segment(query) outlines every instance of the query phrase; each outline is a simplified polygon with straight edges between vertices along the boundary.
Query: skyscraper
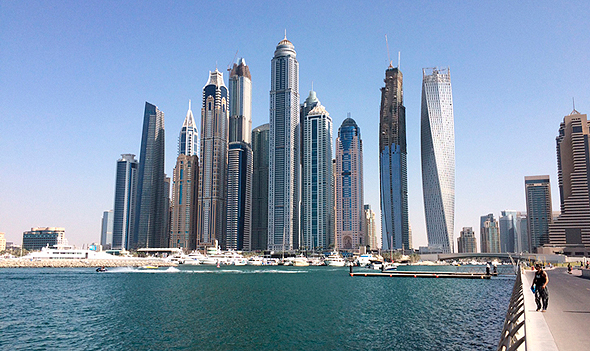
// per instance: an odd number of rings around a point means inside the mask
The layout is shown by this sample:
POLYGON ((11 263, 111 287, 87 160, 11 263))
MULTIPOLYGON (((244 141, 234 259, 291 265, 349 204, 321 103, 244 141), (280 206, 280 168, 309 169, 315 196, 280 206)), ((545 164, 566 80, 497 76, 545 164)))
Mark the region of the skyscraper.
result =
POLYGON ((382 234, 383 250, 389 250, 402 249, 411 250, 409 227, 407 183, 407 160, 405 106, 403 104, 403 76, 398 67, 394 68, 391 63, 386 71, 385 87, 381 88, 380 125, 379 143, 380 183, 382 234))
POLYGON ((103 211, 103 215, 101 223, 101 236, 100 245, 105 249, 109 249, 112 247, 113 231, 113 210, 103 211))
POLYGON ((199 162, 197 154, 198 134, 196 125, 189 100, 189 108, 179 135, 178 155, 175 167, 173 173, 173 177, 171 209, 171 226, 169 247, 182 248, 192 250, 196 249, 197 239, 198 193, 199 167, 199 162))
POLYGON ((575 256, 588 256, 590 252, 590 140, 589 122, 586 114, 582 114, 574 109, 569 115, 564 117, 559 129, 559 134, 556 139, 558 172, 558 176, 560 195, 561 214, 549 227, 549 242, 553 245, 565 245, 564 254, 575 256))
POLYGON ((476 239, 475 234, 473 231, 472 227, 463 227, 463 228, 458 239, 458 253, 477 253, 476 239))
POLYGON ((122 154, 120 159, 117 162, 114 203, 113 220, 112 249, 129 249, 133 247, 132 243, 135 225, 137 205, 136 201, 138 163, 135 159, 135 155, 131 154, 122 154))
POLYGON ((450 69, 433 69, 423 69, 422 99, 421 112, 421 155, 423 188, 426 226, 429 245, 441 246, 444 253, 453 252, 454 213, 455 203, 455 158, 454 123, 450 69))
POLYGON ((224 84, 222 73, 217 70, 210 72, 209 80, 203 89, 203 103, 201 113, 201 147, 199 181, 199 200, 198 235, 199 245, 212 245, 216 239, 222 245, 225 241, 225 214, 227 177, 228 131, 228 91, 224 84))
POLYGON ((165 162, 165 145, 164 114, 156 106, 146 102, 145 107, 137 186, 136 222, 134 232, 133 248, 142 248, 167 246, 168 234, 166 230, 168 226, 168 200, 166 196, 168 192, 165 187, 165 180, 166 176, 164 172, 165 162))
POLYGON ((326 249, 329 245, 332 234, 333 224, 332 214, 333 210, 332 181, 333 177, 332 166, 332 120, 329 114, 321 104, 317 104, 305 117, 303 129, 302 203, 302 227, 303 233, 301 246, 309 250, 326 249))
POLYGON ((252 189, 252 205, 251 246, 251 250, 266 250, 267 246, 268 232, 268 202, 269 160, 269 123, 256 127, 252 132, 253 166, 252 189))
POLYGON ((529 239, 528 244, 529 252, 536 252, 537 248, 549 243, 549 226, 552 222, 552 205, 551 198, 550 179, 549 175, 543 175, 541 176, 525 176, 526 205, 527 209, 527 226, 529 239))
POLYGON ((364 211, 363 182, 363 166, 362 143, 360 129, 354 120, 350 117, 345 119, 338 131, 338 138, 336 139, 335 186, 335 195, 336 208, 335 212, 336 232, 336 249, 355 249, 362 245, 368 244, 365 240, 365 232, 363 224, 364 211))
POLYGON ((294 230, 293 225, 298 222, 297 214, 299 205, 299 199, 297 187, 298 150, 296 135, 299 125, 299 115, 298 64, 293 44, 286 37, 278 43, 271 64, 270 119, 269 182, 268 249, 280 251, 293 249, 293 242, 294 230))
POLYGON ((481 217, 480 240, 481 249, 481 253, 500 253, 500 237, 498 221, 494 219, 493 214, 489 214, 481 217))
POLYGON ((230 111, 227 194, 226 235, 224 246, 229 249, 244 250, 251 250, 251 225, 253 154, 250 142, 251 138, 251 77, 249 69, 242 57, 231 71, 229 81, 229 89, 230 111))
POLYGON ((376 225, 375 212, 371 208, 370 204, 364 204, 364 216, 365 216, 364 220, 365 232, 367 240, 366 245, 370 246, 370 250, 378 250, 381 246, 381 239, 378 232, 377 233, 376 225))
POLYGON ((501 211, 501 215, 499 219, 500 239, 500 245, 501 247, 500 252, 505 253, 512 253, 517 252, 518 242, 519 236, 519 228, 517 224, 517 211, 501 211))

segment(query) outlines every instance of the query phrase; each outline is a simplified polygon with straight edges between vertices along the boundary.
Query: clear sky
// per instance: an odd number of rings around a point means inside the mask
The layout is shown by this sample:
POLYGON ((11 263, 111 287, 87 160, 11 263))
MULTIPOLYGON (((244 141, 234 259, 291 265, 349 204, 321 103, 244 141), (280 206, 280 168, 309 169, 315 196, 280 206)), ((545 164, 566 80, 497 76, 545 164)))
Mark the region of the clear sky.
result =
POLYGON ((388 60, 385 38, 387 33, 394 66, 400 51, 407 122, 409 206, 414 246, 427 245, 422 196, 419 131, 422 67, 450 66, 452 78, 456 143, 456 194, 455 239, 463 226, 472 226, 479 236, 479 216, 492 212, 498 216, 501 210, 525 210, 524 175, 551 175, 554 210, 559 209, 555 140, 561 120, 572 111, 572 96, 580 113, 590 113, 590 7, 587 1, 229 1, 168 2, 164 1, 0 1, 0 232, 5 232, 7 240, 21 244, 22 232, 37 226, 65 227, 68 240, 75 245, 99 241, 102 212, 113 208, 116 159, 123 153, 139 153, 144 103, 149 100, 165 113, 166 139, 166 172, 171 176, 176 157, 178 135, 191 98, 195 117, 200 127, 200 106, 209 71, 218 67, 227 82, 226 69, 236 53, 249 64, 253 83, 253 127, 269 122, 270 61, 285 29, 296 50, 300 69, 300 97, 304 101, 312 85, 334 121, 334 136, 349 111, 360 127, 364 145, 365 200, 379 213, 378 136, 380 93, 388 60))

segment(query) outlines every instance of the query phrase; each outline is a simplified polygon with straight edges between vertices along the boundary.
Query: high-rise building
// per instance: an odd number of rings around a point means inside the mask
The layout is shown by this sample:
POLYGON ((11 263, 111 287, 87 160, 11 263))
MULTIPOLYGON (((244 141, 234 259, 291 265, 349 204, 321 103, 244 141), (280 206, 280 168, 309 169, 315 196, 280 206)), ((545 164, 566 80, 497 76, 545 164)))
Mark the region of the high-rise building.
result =
POLYGON ((544 175, 540 176, 525 176, 525 188, 526 196, 527 218, 528 246, 528 251, 532 253, 536 251, 537 248, 549 243, 549 226, 553 221, 550 183, 550 179, 549 175, 544 175))
POLYGON ((384 250, 393 250, 400 249, 411 250, 411 240, 409 232, 409 225, 407 183, 407 157, 405 107, 403 103, 403 76, 398 67, 394 68, 390 63, 385 75, 385 87, 381 88, 380 124, 379 145, 380 183, 382 244, 384 250))
POLYGON ((251 143, 251 77, 249 69, 242 57, 231 71, 229 81, 229 99, 230 103, 228 168, 227 191, 226 239, 223 246, 229 249, 242 250, 251 250, 252 188, 253 162, 253 155, 251 143))
POLYGON ((500 253, 500 237, 498 221, 494 219, 493 214, 489 214, 481 217, 480 236, 481 253, 500 253))
POLYGON ((4 232, 0 232, 0 252, 5 251, 6 249, 6 243, 5 234, 4 232))
POLYGON ((500 252, 505 253, 512 253, 517 252, 518 243, 519 233, 519 228, 517 224, 517 211, 508 211, 501 211, 501 215, 499 219, 500 241, 500 252))
POLYGON ((336 249, 355 249, 363 245, 367 245, 363 223, 365 213, 363 191, 363 166, 362 143, 360 128, 352 118, 348 117, 343 122, 338 131, 338 137, 336 141, 335 186, 335 195, 336 249))
POLYGON ((290 250, 294 248, 294 236, 299 237, 293 224, 298 223, 299 194, 296 190, 298 186, 296 182, 298 178, 299 152, 297 133, 299 126, 299 92, 298 88, 299 76, 298 64, 293 44, 286 37, 277 44, 271 64, 271 86, 270 95, 269 178, 268 249, 277 251, 290 250))
POLYGON ((329 246, 333 228, 332 214, 333 210, 332 181, 333 177, 332 166, 332 120, 329 114, 322 105, 318 103, 305 117, 303 129, 302 203, 302 227, 303 233, 301 246, 309 250, 325 249, 329 246))
POLYGON ((252 250, 266 250, 267 246, 268 232, 268 202, 269 160, 269 123, 256 127, 252 132, 253 165, 252 188, 252 214, 251 237, 250 245, 252 250))
POLYGON ((179 137, 178 155, 175 167, 173 173, 173 180, 171 202, 171 209, 170 238, 169 247, 182 248, 192 250, 196 249, 197 239, 198 193, 199 167, 199 162, 197 154, 198 137, 196 125, 189 101, 189 109, 185 118, 179 137))
POLYGON ((165 160, 165 144, 164 113, 154 105, 146 102, 145 107, 137 185, 137 198, 133 243, 130 247, 137 248, 149 248, 167 246, 168 242, 168 211, 169 201, 167 197, 169 190, 166 189, 165 160))
POLYGON ((199 198, 198 235, 199 245, 213 245, 216 239, 219 243, 225 243, 226 188, 227 184, 228 124, 229 119, 228 100, 228 91, 224 84, 222 73, 217 70, 210 72, 209 80, 203 89, 203 102, 201 114, 201 144, 199 186, 199 198))
POLYGON ((529 245, 528 228, 527 230, 528 223, 526 213, 518 212, 517 216, 518 240, 517 239, 518 245, 516 249, 516 252, 531 252, 529 245))
POLYGON ((65 228, 57 227, 36 227, 31 229, 31 231, 25 231, 23 234, 23 249, 28 250, 39 250, 44 247, 49 246, 67 245, 69 243, 65 237, 65 228))
POLYGON ((586 114, 582 114, 574 109, 563 121, 560 125, 559 134, 556 139, 559 190, 560 196, 561 214, 549 227, 549 242, 553 245, 565 246, 564 254, 572 256, 588 256, 590 252, 590 132, 590 125, 586 114))
POLYGON ((475 233, 473 231, 472 227, 463 227, 463 228, 458 239, 458 253, 476 253, 477 249, 475 233))
POLYGON ((428 241, 429 245, 441 246, 444 253, 453 252, 454 215, 455 203, 455 150, 454 123, 450 69, 444 69, 433 68, 423 70, 421 117, 421 151, 422 175, 425 215, 428 241))
POLYGON ((136 221, 137 199, 137 195, 138 164, 134 154, 122 154, 121 159, 117 160, 114 202, 112 235, 111 248, 119 250, 124 249, 130 249, 133 244, 133 238, 136 221))
POLYGON ((364 229, 367 240, 366 241, 366 245, 370 246, 370 250, 376 250, 381 248, 381 239, 379 236, 380 232, 377 232, 376 224, 375 213, 371 208, 370 204, 364 204, 364 223, 365 229, 364 229))
POLYGON ((113 216, 114 210, 103 211, 103 215, 101 223, 101 236, 100 243, 103 249, 109 249, 112 247, 113 237, 113 216))

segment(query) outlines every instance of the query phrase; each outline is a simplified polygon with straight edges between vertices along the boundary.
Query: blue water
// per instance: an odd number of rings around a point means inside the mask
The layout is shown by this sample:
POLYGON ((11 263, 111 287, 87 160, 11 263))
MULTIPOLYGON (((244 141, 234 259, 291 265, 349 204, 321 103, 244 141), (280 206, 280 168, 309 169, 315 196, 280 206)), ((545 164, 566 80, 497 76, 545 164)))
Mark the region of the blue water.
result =
POLYGON ((501 277, 488 280, 349 277, 347 268, 317 267, 182 267, 143 272, 133 268, 116 268, 104 273, 97 273, 92 269, 0 269, 0 349, 5 350, 429 350, 495 350, 514 281, 513 277, 501 277))

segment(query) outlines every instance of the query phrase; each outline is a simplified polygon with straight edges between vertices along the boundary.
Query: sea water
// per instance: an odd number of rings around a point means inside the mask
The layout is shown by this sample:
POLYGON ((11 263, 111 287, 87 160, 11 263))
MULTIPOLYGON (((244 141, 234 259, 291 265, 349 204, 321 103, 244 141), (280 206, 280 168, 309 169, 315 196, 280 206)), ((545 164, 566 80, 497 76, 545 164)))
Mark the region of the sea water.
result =
POLYGON ((514 279, 510 276, 488 279, 442 279, 371 277, 349 277, 347 268, 326 267, 194 266, 180 266, 160 269, 114 268, 104 273, 97 273, 92 268, 60 269, 0 269, 0 349, 5 350, 430 350, 496 350, 514 279))

